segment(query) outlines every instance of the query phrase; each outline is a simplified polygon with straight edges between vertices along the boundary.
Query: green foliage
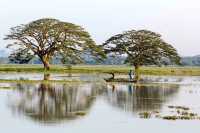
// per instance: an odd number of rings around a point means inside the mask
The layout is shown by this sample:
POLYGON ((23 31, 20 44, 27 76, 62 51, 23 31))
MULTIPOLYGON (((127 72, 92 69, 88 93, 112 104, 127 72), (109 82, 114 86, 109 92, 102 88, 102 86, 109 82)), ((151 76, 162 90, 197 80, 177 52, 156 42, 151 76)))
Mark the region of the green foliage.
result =
POLYGON ((55 54, 56 55, 62 55, 63 58, 72 58, 75 60, 82 61, 81 54, 86 51, 89 51, 96 59, 100 59, 105 56, 100 47, 99 48, 91 38, 88 32, 86 31, 82 27, 71 23, 65 22, 60 21, 56 19, 52 19, 46 18, 48 19, 41 19, 37 20, 25 25, 22 25, 12 28, 10 34, 6 36, 5 40, 13 40, 13 43, 8 45, 7 47, 15 46, 19 46, 18 47, 17 51, 22 51, 20 50, 27 49, 27 53, 31 52, 39 57, 43 63, 45 68, 49 69, 49 62, 55 54))
POLYGON ((33 55, 29 52, 28 51, 30 50, 26 49, 20 50, 22 49, 18 50, 10 54, 11 55, 7 58, 9 58, 9 62, 12 63, 21 64, 25 64, 29 62, 29 61, 33 59, 34 55, 33 55))
POLYGON ((180 63, 180 58, 175 48, 169 44, 167 43, 162 39, 160 34, 146 30, 141 30, 137 31, 135 30, 131 30, 120 34, 118 34, 108 39, 103 45, 105 49, 105 52, 109 54, 111 53, 117 55, 126 55, 127 57, 125 62, 131 64, 135 66, 150 65, 160 65, 162 62, 163 58, 167 58, 168 59, 172 62, 178 64, 180 63))

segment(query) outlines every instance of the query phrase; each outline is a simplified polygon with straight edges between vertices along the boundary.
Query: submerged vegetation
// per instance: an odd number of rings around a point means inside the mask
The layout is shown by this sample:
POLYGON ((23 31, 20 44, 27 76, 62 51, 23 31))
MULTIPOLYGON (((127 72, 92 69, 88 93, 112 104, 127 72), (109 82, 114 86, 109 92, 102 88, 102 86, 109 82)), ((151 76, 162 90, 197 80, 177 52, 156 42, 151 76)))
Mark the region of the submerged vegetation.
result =
POLYGON ((170 110, 169 112, 174 114, 161 115, 163 114, 160 113, 155 111, 153 112, 143 112, 139 113, 140 118, 146 119, 149 118, 157 118, 165 120, 200 120, 200 116, 196 113, 192 112, 190 108, 182 106, 168 106, 168 110, 169 108, 170 110))
POLYGON ((141 112, 143 113, 139 113, 140 118, 148 119, 151 118, 151 112, 141 112))

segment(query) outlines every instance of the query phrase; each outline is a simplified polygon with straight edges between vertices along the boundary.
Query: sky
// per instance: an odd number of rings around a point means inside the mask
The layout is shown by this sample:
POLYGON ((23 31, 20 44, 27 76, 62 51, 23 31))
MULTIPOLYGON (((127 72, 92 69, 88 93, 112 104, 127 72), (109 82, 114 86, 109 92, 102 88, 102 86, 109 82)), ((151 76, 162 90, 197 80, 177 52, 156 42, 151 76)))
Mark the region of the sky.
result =
POLYGON ((86 29, 91 35, 98 45, 102 43, 111 36, 129 30, 134 29, 136 30, 145 29, 160 33, 165 41, 173 45, 178 51, 181 56, 187 56, 200 55, 200 0, 0 0, 0 50, 6 50, 6 45, 8 42, 3 40, 6 34, 8 34, 10 28, 21 24, 26 24, 34 20, 42 18, 55 18, 63 21, 70 22, 80 25, 86 29))

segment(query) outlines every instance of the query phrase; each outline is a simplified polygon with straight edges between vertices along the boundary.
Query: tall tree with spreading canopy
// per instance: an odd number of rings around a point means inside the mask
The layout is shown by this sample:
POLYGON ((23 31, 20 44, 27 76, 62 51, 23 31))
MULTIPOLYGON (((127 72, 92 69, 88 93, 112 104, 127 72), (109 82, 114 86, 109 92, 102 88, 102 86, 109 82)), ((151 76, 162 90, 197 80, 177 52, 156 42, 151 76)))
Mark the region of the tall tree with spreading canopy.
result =
POLYGON ((160 34, 147 30, 130 30, 130 31, 123 32, 125 33, 115 35, 108 39, 103 45, 104 49, 107 54, 122 55, 126 55, 127 57, 125 63, 129 63, 134 66, 135 70, 135 79, 138 81, 140 79, 139 75, 139 70, 140 66, 147 65, 160 65, 162 61, 163 57, 169 59, 172 63, 179 64, 180 62, 180 58, 175 48, 171 45, 167 43, 162 39, 160 34))
POLYGON ((44 18, 46 19, 41 19, 37 20, 25 25, 21 25, 13 28, 11 28, 10 34, 5 37, 5 40, 11 40, 12 43, 7 45, 7 47, 15 46, 16 47, 17 45, 17 49, 13 52, 18 51, 18 53, 23 50, 23 54, 25 50, 28 53, 32 53, 33 55, 37 55, 41 60, 43 64, 45 69, 48 70, 50 69, 50 65, 49 62, 53 56, 61 56, 64 58, 76 60, 78 62, 83 62, 83 58, 81 56, 84 52, 87 53, 89 52, 96 59, 101 59, 105 56, 100 47, 96 45, 94 41, 91 38, 88 32, 84 30, 85 29, 80 26, 76 25, 72 23, 64 22, 60 21, 56 19, 44 18))

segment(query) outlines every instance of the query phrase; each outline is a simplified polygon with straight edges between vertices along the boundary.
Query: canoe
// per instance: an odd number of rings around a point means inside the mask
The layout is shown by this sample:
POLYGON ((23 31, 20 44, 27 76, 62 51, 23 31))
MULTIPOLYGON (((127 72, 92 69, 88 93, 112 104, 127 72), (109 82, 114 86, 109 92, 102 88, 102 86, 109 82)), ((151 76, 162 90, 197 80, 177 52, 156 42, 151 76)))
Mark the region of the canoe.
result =
POLYGON ((132 83, 136 83, 137 81, 133 79, 132 80, 128 79, 120 78, 116 78, 118 79, 103 79, 107 82, 125 82, 132 83))

